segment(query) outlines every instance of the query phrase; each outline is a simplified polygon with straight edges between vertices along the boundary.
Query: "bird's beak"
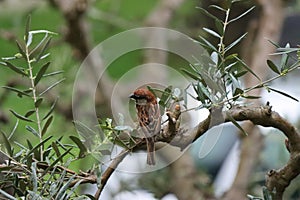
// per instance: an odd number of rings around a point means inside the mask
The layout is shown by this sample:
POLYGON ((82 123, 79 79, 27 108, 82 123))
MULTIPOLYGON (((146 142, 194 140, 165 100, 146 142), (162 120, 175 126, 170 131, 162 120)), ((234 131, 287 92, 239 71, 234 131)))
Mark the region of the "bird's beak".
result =
POLYGON ((129 97, 129 98, 134 99, 137 97, 133 94, 132 93, 129 97))

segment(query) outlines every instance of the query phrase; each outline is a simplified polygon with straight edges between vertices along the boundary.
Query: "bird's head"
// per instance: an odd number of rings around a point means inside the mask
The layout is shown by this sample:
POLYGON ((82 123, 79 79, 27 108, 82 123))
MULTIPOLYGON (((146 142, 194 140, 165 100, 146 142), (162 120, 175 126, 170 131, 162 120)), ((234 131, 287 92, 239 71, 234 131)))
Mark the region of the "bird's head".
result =
POLYGON ((144 88, 139 88, 141 89, 136 89, 133 94, 129 96, 131 98, 135 100, 137 104, 142 105, 146 104, 147 103, 151 103, 155 104, 157 103, 155 95, 150 91, 149 90, 144 88))

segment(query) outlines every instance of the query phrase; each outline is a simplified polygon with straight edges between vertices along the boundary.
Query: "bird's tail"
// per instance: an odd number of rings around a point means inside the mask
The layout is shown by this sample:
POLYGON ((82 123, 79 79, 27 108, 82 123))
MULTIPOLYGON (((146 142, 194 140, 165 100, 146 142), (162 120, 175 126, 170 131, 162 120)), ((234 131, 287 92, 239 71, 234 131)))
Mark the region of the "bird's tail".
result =
POLYGON ((155 147, 154 138, 152 137, 148 137, 150 138, 146 138, 147 146, 147 164, 150 165, 155 165, 155 147))

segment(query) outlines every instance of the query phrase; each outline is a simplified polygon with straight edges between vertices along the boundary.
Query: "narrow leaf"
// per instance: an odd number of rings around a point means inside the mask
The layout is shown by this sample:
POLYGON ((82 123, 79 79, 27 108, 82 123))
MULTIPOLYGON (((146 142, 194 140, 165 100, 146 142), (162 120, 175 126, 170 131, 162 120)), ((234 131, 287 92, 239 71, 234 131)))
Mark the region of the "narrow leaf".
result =
POLYGON ((5 62, 9 68, 18 73, 24 76, 28 76, 24 71, 15 66, 9 62, 5 61, 7 62, 5 62))
POLYGON ((10 112, 19 119, 24 120, 22 121, 32 122, 34 121, 26 117, 21 115, 14 111, 15 110, 10 109, 10 112))
POLYGON ((19 123, 19 120, 17 119, 16 123, 8 138, 9 139, 11 139, 14 134, 15 133, 19 123))
POLYGON ((31 173, 32 171, 31 175, 31 179, 33 187, 33 192, 36 193, 37 193, 38 187, 38 182, 37 173, 36 168, 37 170, 36 162, 33 162, 31 166, 31 173))
POLYGON ((47 62, 47 63, 43 65, 37 74, 34 81, 34 84, 37 85, 47 70, 50 64, 50 62, 47 62))
POLYGON ((276 43, 268 39, 269 42, 277 48, 281 48, 279 47, 281 46, 276 43))
POLYGON ((215 20, 215 25, 218 31, 219 35, 223 35, 224 33, 224 27, 223 23, 218 20, 215 20))
POLYGON ((25 126, 26 130, 27 130, 33 134, 35 136, 39 138, 40 136, 38 132, 32 127, 28 125, 25 126))
POLYGON ((50 136, 44 140, 31 149, 24 158, 24 160, 27 160, 28 157, 31 156, 32 153, 42 146, 54 136, 50 136))
MULTIPOLYGON (((80 180, 71 188, 69 193, 68 194, 65 198, 66 199, 71 199, 71 197, 74 193, 75 191, 80 185, 84 180, 85 179, 82 179, 80 180)), ((76 199, 79 200, 81 199, 76 199)), ((74 200, 76 200, 75 198, 74 200)))
POLYGON ((79 138, 74 136, 70 136, 70 139, 77 145, 80 150, 78 157, 81 158, 82 158, 86 155, 87 151, 87 148, 86 147, 79 138))
POLYGON ((67 198, 63 198, 67 195, 67 190, 69 189, 70 185, 74 179, 75 179, 76 175, 74 175, 70 177, 66 183, 62 186, 58 192, 57 196, 56 194, 56 199, 65 199, 67 198))
POLYGON ((22 97, 22 95, 30 97, 30 95, 26 93, 25 92, 13 87, 6 86, 2 86, 2 88, 9 90, 13 92, 16 92, 19 97, 22 97))
POLYGON ((267 60, 267 64, 271 70, 277 74, 280 74, 280 72, 277 67, 271 60, 267 60))
POLYGON ((35 108, 38 108, 41 104, 43 100, 43 98, 40 98, 36 100, 35 104, 35 108))
POLYGON ((245 34, 244 34, 237 39, 225 48, 225 52, 226 52, 232 48, 240 42, 247 34, 246 32, 245 34))
POLYGON ((244 98, 249 99, 258 99, 262 97, 260 96, 255 96, 247 95, 243 95, 244 98))
POLYGON ((244 68, 252 74, 260 81, 262 80, 253 72, 253 71, 245 62, 236 56, 234 56, 235 58, 236 59, 242 64, 244 68))
POLYGON ((49 115, 50 117, 50 115, 53 111, 58 100, 58 97, 57 97, 51 106, 49 111, 48 112, 43 118, 42 120, 45 120, 49 115))
POLYGON ((78 132, 79 133, 84 136, 90 135, 94 135, 96 134, 95 131, 93 131, 90 127, 79 121, 75 121, 73 122, 76 128, 76 129, 78 132))
POLYGON ((298 102, 300 101, 294 97, 293 97, 290 95, 281 91, 277 90, 273 88, 268 87, 269 90, 273 91, 285 96, 294 100, 298 102))
POLYGON ((181 71, 187 75, 188 76, 195 80, 199 80, 199 77, 197 76, 193 73, 187 70, 182 68, 181 71))
POLYGON ((53 116, 50 116, 46 122, 42 130, 42 137, 46 132, 53 119, 53 116))
POLYGON ((237 17, 230 20, 228 23, 231 23, 238 20, 239 19, 243 17, 250 12, 256 7, 254 6, 252 7, 237 17))
POLYGON ((221 11, 226 12, 227 12, 227 10, 219 6, 215 5, 210 5, 209 7, 215 8, 221 11))
POLYGON ((26 54, 20 43, 16 40, 16 43, 19 50, 19 53, 24 57, 22 58, 26 59, 26 54))
POLYGON ((54 76, 65 72, 63 71, 55 71, 57 72, 53 72, 46 74, 44 74, 43 77, 54 76))
POLYGON ((211 35, 217 37, 217 38, 221 38, 221 36, 216 32, 212 30, 207 28, 203 28, 204 32, 205 31, 211 35))
POLYGON ((35 113, 35 110, 29 110, 29 112, 28 110, 24 116, 28 118, 30 116, 35 113))
POLYGON ((54 169, 53 168, 59 161, 63 159, 63 157, 67 155, 72 149, 73 148, 70 148, 67 150, 59 157, 53 162, 52 161, 51 166, 50 164, 48 168, 47 166, 47 169, 43 172, 42 177, 47 174, 47 173, 50 169, 54 169))
POLYGON ((37 63, 39 61, 44 54, 47 48, 48 48, 51 41, 51 38, 49 38, 44 46, 36 60, 37 60, 37 63))
POLYGON ((232 116, 228 113, 226 113, 227 118, 236 126, 239 130, 247 136, 248 136, 247 132, 242 128, 232 116))
POLYGON ((213 46, 215 45, 213 45, 207 40, 203 37, 201 36, 199 36, 200 38, 204 43, 202 43, 200 44, 212 50, 217 52, 218 50, 213 46))
POLYGON ((215 20, 219 20, 220 21, 217 17, 210 13, 206 10, 200 7, 195 7, 197 8, 204 14, 208 16, 209 17, 210 17, 215 20))
POLYGON ((13 153, 11 145, 7 137, 6 138, 6 134, 2 131, 0 129, 0 133, 1 132, 4 144, 9 156, 11 156, 12 158, 13 154, 13 153))
POLYGON ((25 30, 24 38, 26 44, 28 41, 29 34, 31 23, 31 17, 29 14, 26 21, 25 30))
MULTIPOLYGON (((58 158, 59 156, 60 158, 61 154, 58 147, 55 142, 51 142, 53 143, 51 144, 53 149, 54 149, 55 152, 58 158)), ((63 159, 61 159, 60 162, 63 163, 63 159)))
POLYGON ((41 96, 56 86, 65 80, 65 78, 62 79, 56 82, 50 86, 41 93, 38 95, 41 96))
POLYGON ((283 54, 281 58, 281 64, 280 62, 281 72, 282 72, 286 69, 288 69, 288 64, 287 66, 289 56, 287 55, 289 54, 283 54))
POLYGON ((239 77, 241 77, 245 75, 248 71, 240 71, 242 72, 238 72, 237 74, 233 75, 238 78, 239 77))

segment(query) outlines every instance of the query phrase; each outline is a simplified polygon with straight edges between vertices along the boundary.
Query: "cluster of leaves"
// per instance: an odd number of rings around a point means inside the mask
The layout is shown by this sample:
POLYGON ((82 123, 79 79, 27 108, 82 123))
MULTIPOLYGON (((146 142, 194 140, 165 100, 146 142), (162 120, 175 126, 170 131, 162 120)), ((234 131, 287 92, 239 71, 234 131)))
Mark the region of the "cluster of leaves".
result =
POLYGON ((80 185, 80 180, 71 187, 71 183, 77 178, 75 173, 67 169, 71 161, 82 157, 84 149, 82 144, 78 137, 71 136, 70 138, 75 144, 63 144, 62 137, 55 139, 51 136, 45 137, 53 120, 53 112, 58 99, 57 98, 46 112, 41 113, 41 106, 44 102, 45 94, 64 80, 63 78, 46 87, 41 86, 41 80, 61 74, 63 71, 58 71, 47 73, 50 63, 46 59, 49 55, 48 50, 52 36, 57 34, 47 30, 30 30, 31 17, 28 17, 26 25, 24 40, 23 42, 16 41, 17 47, 19 52, 12 57, 8 57, 2 58, 1 64, 16 73, 20 75, 30 83, 27 89, 20 89, 20 86, 11 87, 5 86, 3 88, 12 92, 16 93, 19 98, 30 98, 33 102, 33 108, 28 110, 25 114, 21 114, 17 111, 10 109, 11 113, 17 118, 17 123, 9 135, 2 131, 1 133, 7 153, 1 151, 0 153, 5 156, 6 163, 3 163, 0 168, 0 173, 5 177, 1 182, 0 193, 9 199, 16 199, 15 197, 25 197, 29 199, 60 199, 66 199, 79 197, 74 190, 80 185), (36 142, 24 138, 27 144, 22 144, 12 140, 20 120, 27 123, 24 132, 32 133, 37 139, 36 142), (41 40, 35 44, 34 40, 38 34, 43 36, 41 40), (6 192, 7 187, 12 189, 10 193, 6 192), (78 147, 80 151, 79 155, 75 155, 77 151, 78 147), (19 66, 21 63, 27 63, 23 66, 19 66))
POLYGON ((248 96, 242 88, 240 78, 248 72, 252 73, 261 82, 260 78, 253 72, 249 66, 239 58, 237 54, 229 54, 229 50, 236 46, 242 39, 246 37, 246 34, 244 34, 228 45, 224 44, 224 39, 225 33, 229 25, 233 23, 252 11, 255 8, 253 7, 231 20, 229 16, 231 8, 231 3, 235 3, 237 1, 227 1, 230 2, 227 9, 216 5, 209 6, 213 9, 216 9, 224 13, 224 19, 222 20, 213 15, 203 8, 199 8, 201 12, 214 20, 216 27, 216 31, 208 28, 203 28, 203 30, 212 36, 217 38, 219 40, 218 47, 216 47, 206 39, 200 35, 200 45, 208 50, 212 54, 209 56, 203 55, 202 60, 198 60, 195 64, 191 64, 189 71, 183 69, 183 72, 196 81, 191 84, 197 96, 191 95, 191 96, 202 103, 200 108, 210 108, 213 106, 222 106, 225 104, 233 104, 237 101, 239 97, 250 98, 256 98, 258 97, 248 96))
POLYGON ((270 87, 268 83, 276 79, 297 68, 299 64, 299 59, 291 65, 287 64, 290 57, 289 52, 298 51, 298 48, 289 48, 289 45, 285 48, 281 48, 270 40, 270 42, 276 46, 280 52, 274 55, 282 55, 280 66, 278 66, 270 60, 267 61, 267 65, 277 74, 277 76, 266 81, 262 81, 257 74, 254 73, 248 65, 235 54, 229 54, 229 50, 236 46, 239 42, 247 36, 244 34, 228 45, 224 44, 224 37, 226 30, 231 23, 233 23, 252 11, 255 7, 252 7, 235 18, 230 19, 229 13, 230 15, 231 4, 238 2, 239 1, 228 1, 227 9, 216 5, 211 5, 210 8, 215 9, 224 13, 224 19, 222 20, 213 15, 203 8, 199 8, 201 12, 214 20, 216 26, 216 30, 205 28, 203 30, 219 40, 218 47, 216 47, 206 39, 200 35, 200 45, 208 50, 212 54, 209 56, 203 55, 201 60, 199 60, 194 64, 190 64, 190 70, 183 69, 183 72, 196 81, 190 85, 194 89, 196 96, 189 94, 195 99, 202 103, 199 108, 210 108, 214 106, 222 106, 227 105, 227 108, 231 108, 235 104, 242 98, 251 99, 261 98, 258 96, 250 96, 247 93, 255 89, 264 88, 270 91, 276 92, 297 101, 295 98, 281 91, 270 87), (249 88, 242 88, 241 79, 246 73, 251 73, 260 83, 249 88))

